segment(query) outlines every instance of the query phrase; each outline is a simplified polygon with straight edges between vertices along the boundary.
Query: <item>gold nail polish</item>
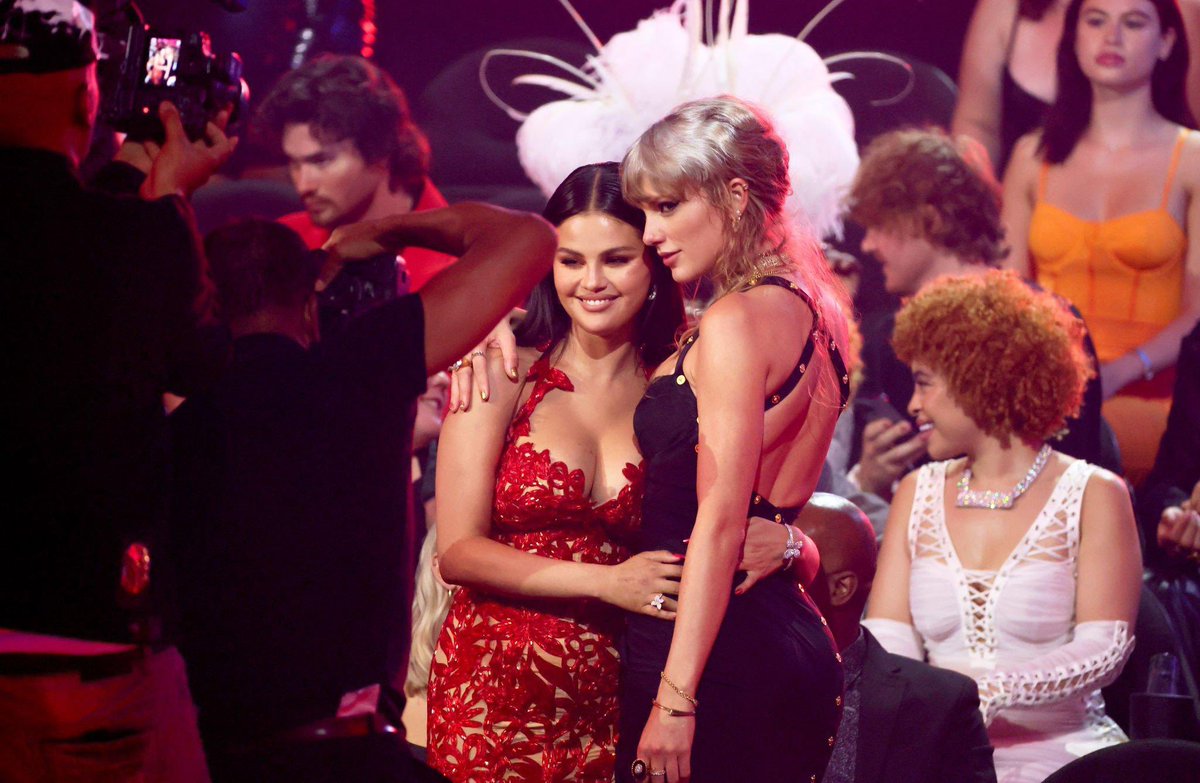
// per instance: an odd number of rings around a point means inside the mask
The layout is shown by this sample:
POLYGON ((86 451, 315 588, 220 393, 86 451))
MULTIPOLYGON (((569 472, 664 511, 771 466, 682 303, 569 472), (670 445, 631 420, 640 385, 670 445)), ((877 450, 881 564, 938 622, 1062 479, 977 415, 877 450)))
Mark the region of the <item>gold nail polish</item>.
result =
POLYGON ((480 391, 480 397, 483 402, 487 402, 489 397, 488 392, 484 391, 480 391))

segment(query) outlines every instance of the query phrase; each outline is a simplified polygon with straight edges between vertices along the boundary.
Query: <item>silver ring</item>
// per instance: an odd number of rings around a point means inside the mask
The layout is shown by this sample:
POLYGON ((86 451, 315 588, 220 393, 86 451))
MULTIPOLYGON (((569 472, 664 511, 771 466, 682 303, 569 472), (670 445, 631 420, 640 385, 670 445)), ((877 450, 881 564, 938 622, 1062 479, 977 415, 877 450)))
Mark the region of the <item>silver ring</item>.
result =
POLYGON ((665 777, 667 773, 666 770, 652 771, 647 772, 650 777, 665 777))
POLYGON ((473 358, 477 356, 481 357, 485 357, 485 352, 480 350, 476 350, 469 354, 468 361, 473 360, 473 358))
MULTIPOLYGON (((657 611, 661 612, 664 608, 664 604, 666 599, 664 593, 657 593, 652 598, 648 604, 657 611)), ((652 772, 649 774, 656 774, 652 772)))

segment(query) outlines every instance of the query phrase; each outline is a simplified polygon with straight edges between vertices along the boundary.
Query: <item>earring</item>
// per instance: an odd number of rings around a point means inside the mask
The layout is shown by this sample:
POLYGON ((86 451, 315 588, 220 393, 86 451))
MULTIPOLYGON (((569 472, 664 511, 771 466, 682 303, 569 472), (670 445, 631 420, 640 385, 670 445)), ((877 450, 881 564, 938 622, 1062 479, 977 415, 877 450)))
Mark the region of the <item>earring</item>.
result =
POLYGON ((741 212, 736 212, 732 223, 735 228, 739 225, 741 217, 741 212))
POLYGON ((647 297, 647 301, 652 302, 655 300, 657 292, 656 286, 652 285, 650 289, 647 297))

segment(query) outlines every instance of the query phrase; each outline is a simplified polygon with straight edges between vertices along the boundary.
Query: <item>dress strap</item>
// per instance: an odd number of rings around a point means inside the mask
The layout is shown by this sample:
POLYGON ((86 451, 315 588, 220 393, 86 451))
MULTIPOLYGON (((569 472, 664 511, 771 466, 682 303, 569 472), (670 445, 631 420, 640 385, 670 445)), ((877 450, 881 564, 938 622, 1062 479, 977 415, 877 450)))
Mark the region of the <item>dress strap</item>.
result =
MULTIPOLYGON (((808 307, 813 315, 813 324, 797 364, 793 371, 778 389, 766 400, 765 409, 769 410, 778 404, 799 385, 810 364, 818 340, 823 339, 824 335, 820 328, 820 315, 809 295, 797 286, 794 282, 778 276, 766 276, 754 280, 751 285, 767 284, 785 288, 799 297, 808 307)), ((841 407, 845 407, 848 401, 850 392, 848 371, 834 340, 829 338, 829 354, 839 380, 841 401, 841 407)))
POLYGON ((676 378, 679 385, 683 385, 686 381, 683 370, 684 359, 695 343, 699 336, 698 330, 686 338, 681 348, 673 374, 676 378))
POLYGON ((512 418, 508 432, 508 440, 530 435, 530 418, 534 410, 549 391, 556 389, 573 392, 574 387, 567 375, 559 369, 551 366, 549 356, 550 350, 546 350, 530 367, 526 376, 526 382, 532 381, 534 385, 529 397, 512 418))
POLYGON ((1044 201, 1047 181, 1048 172, 1050 166, 1049 162, 1043 159, 1040 165, 1036 199, 1038 201, 1044 201))
POLYGON ((1186 127, 1181 127, 1174 147, 1170 164, 1168 169, 1166 181, 1162 195, 1159 209, 1164 210, 1167 208, 1173 182, 1189 131, 1186 127))

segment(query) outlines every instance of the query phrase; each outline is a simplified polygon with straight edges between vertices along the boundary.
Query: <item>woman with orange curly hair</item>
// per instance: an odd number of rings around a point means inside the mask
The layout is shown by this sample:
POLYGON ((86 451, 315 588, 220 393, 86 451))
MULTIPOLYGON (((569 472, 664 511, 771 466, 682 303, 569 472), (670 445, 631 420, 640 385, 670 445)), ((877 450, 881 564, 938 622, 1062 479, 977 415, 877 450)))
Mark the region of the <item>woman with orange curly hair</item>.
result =
POLYGON ((1090 368, 1081 346, 1082 323, 1063 309, 1051 295, 1030 289, 1009 271, 968 278, 944 278, 925 287, 899 312, 893 339, 897 355, 914 370, 915 390, 909 406, 934 461, 903 479, 893 502, 865 624, 888 650, 975 677, 1000 783, 1040 781, 1076 756, 1126 737, 1105 715, 1099 689, 1118 675, 1130 651, 1141 582, 1141 552, 1125 483, 1107 471, 1051 450, 1046 441, 1078 407, 1090 368))

